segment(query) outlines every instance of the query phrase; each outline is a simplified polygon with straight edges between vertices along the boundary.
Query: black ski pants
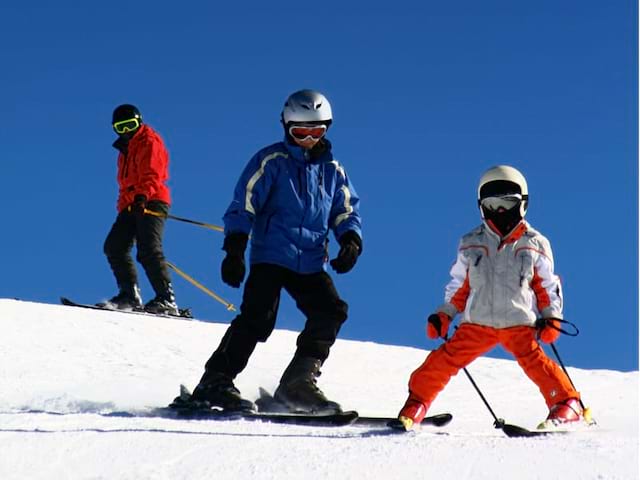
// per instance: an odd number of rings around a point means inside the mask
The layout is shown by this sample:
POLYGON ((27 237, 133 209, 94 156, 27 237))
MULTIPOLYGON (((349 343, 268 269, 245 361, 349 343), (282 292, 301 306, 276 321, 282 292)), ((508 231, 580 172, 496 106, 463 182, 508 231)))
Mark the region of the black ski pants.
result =
POLYGON ((208 375, 222 373, 233 378, 245 368, 257 342, 265 342, 275 327, 281 292, 283 288, 289 293, 306 317, 306 322, 304 328, 297 338, 297 347, 296 356, 309 357, 325 361, 342 325, 347 318, 348 306, 338 295, 331 277, 324 271, 311 274, 301 274, 280 266, 271 264, 253 264, 251 268, 244 290, 240 313, 232 322, 216 350, 206 364, 205 373, 201 381, 206 384, 208 375))
POLYGON ((137 261, 142 265, 157 296, 164 294, 170 281, 162 246, 164 226, 169 209, 168 204, 158 201, 149 201, 145 208, 165 215, 160 217, 149 214, 138 216, 126 209, 119 213, 104 243, 104 251, 116 279, 119 288, 129 288, 137 283, 137 272, 131 256, 131 251, 135 241, 137 245, 137 261))

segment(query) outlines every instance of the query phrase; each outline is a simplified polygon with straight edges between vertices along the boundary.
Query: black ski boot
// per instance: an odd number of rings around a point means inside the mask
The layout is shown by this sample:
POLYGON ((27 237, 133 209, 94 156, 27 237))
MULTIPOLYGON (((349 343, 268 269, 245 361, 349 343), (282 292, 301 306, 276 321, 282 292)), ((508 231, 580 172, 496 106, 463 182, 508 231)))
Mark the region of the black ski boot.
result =
POLYGON ((156 292, 156 296, 144 306, 144 310, 149 313, 165 315, 170 315, 179 316, 180 312, 175 301, 175 295, 171 283, 164 285, 164 286, 160 292, 156 292))
POLYGON ((120 286, 119 293, 108 301, 96 304, 99 307, 117 310, 133 310, 142 308, 142 300, 139 287, 135 284, 129 285, 120 286))
POLYGON ((274 399, 283 404, 293 412, 316 413, 323 413, 321 414, 341 412, 342 410, 338 403, 328 400, 324 394, 318 387, 316 383, 316 379, 320 374, 321 361, 317 359, 309 357, 299 357, 295 356, 285 371, 275 392, 274 399))
POLYGON ((252 412, 257 410, 254 403, 241 397, 239 390, 235 386, 231 378, 222 373, 210 373, 205 375, 207 379, 203 378, 194 390, 191 396, 191 401, 204 407, 217 407, 224 410, 235 411, 245 411, 252 412))

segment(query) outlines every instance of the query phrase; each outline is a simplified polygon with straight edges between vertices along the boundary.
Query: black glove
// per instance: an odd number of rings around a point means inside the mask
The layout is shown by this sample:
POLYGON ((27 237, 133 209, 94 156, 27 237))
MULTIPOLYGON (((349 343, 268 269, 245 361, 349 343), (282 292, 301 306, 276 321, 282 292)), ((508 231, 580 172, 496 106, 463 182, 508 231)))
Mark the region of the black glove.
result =
POLYGON ((129 209, 130 209, 131 213, 135 215, 139 220, 144 216, 146 207, 147 197, 142 194, 134 196, 134 200, 129 209))
POLYGON ((221 274, 223 282, 235 288, 239 288, 244 278, 246 272, 244 256, 248 240, 248 235, 244 233, 230 233, 225 238, 223 246, 223 250, 228 252, 222 263, 221 268, 221 274))
POLYGON ((336 273, 340 274, 348 272, 353 268, 362 250, 362 240, 356 232, 352 230, 349 230, 340 237, 339 242, 341 247, 337 257, 330 261, 330 265, 336 273))

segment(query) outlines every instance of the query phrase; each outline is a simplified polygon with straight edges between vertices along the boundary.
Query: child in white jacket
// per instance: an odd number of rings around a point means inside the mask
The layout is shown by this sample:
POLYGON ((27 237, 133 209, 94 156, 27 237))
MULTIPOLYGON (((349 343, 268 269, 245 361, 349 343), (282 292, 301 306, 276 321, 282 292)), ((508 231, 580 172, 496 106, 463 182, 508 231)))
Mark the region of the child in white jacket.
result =
POLYGON ((430 338, 446 338, 451 320, 457 313, 461 314, 460 326, 449 340, 430 353, 422 365, 412 373, 409 383, 409 396, 398 416, 399 424, 407 430, 423 419, 432 401, 458 371, 499 344, 512 354, 525 373, 539 388, 550 410, 547 420, 553 424, 579 421, 583 415, 579 394, 559 366, 546 356, 538 341, 553 343, 559 336, 559 321, 562 317, 562 293, 559 279, 554 273, 553 257, 549 241, 524 220, 528 204, 528 190, 525 177, 511 166, 496 166, 485 172, 478 187, 478 202, 483 220, 482 224, 462 238, 455 263, 451 270, 451 280, 445 290, 445 303, 428 318, 427 333, 430 338), (536 329, 536 321, 541 319, 544 328, 536 329))

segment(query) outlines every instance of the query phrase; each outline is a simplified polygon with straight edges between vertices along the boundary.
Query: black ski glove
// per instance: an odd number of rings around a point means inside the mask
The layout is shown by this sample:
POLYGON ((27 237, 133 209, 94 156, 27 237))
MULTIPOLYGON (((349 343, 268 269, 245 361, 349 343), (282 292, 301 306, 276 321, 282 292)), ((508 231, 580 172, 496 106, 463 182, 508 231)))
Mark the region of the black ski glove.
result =
POLYGON ((132 214, 136 216, 136 218, 140 219, 144 216, 144 212, 146 207, 147 198, 144 194, 139 194, 134 197, 134 201, 129 207, 132 214))
POLYGON ((244 254, 248 241, 248 235, 244 233, 230 233, 225 238, 223 246, 223 250, 228 252, 222 263, 221 268, 221 274, 223 282, 235 288, 239 288, 244 278, 246 272, 244 254))
POLYGON ((340 237, 339 242, 341 247, 337 257, 329 262, 335 273, 342 274, 348 272, 353 268, 362 250, 362 240, 356 232, 352 230, 349 230, 340 237))

